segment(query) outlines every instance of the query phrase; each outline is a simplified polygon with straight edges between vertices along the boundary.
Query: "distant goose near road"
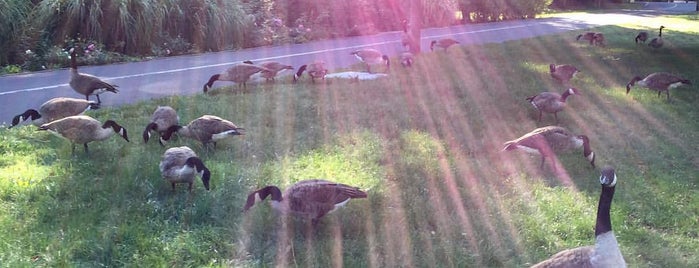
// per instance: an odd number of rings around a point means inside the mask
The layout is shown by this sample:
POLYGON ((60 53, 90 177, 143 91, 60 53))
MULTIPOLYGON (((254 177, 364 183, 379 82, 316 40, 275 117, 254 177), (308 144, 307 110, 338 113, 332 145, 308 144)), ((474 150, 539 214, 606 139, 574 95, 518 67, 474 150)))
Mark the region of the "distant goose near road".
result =
MULTIPOLYGON (((292 66, 283 64, 275 61, 266 61, 261 63, 258 65, 264 68, 266 68, 269 70, 264 70, 260 72, 261 76, 262 77, 266 79, 267 81, 274 80, 278 73, 284 70, 291 70, 295 69, 292 66)), ((254 63, 251 61, 246 61, 243 63, 252 64, 254 63)))
POLYGON ((448 48, 456 44, 457 44, 461 43, 451 38, 443 38, 445 39, 434 40, 431 42, 430 47, 431 51, 434 51, 435 47, 444 49, 444 51, 447 51, 448 48))
POLYGON ((350 53, 350 54, 355 56, 359 60, 363 62, 367 65, 367 72, 371 74, 371 64, 385 64, 387 71, 390 67, 390 61, 388 56, 375 49, 366 49, 362 49, 356 50, 350 53))
POLYGON ((11 128, 26 120, 31 119, 31 123, 37 126, 70 116, 79 115, 88 110, 94 110, 99 108, 99 104, 95 102, 81 99, 60 97, 58 98, 54 98, 47 101, 40 106, 39 110, 29 109, 23 113, 14 117, 9 128, 11 128))
POLYGON ((297 72, 294 76, 293 81, 296 82, 299 80, 305 70, 311 78, 312 82, 314 83, 316 78, 324 79, 328 72, 327 68, 325 67, 325 63, 322 61, 315 61, 309 64, 300 66, 297 72))
POLYGON ((595 228, 595 245, 575 248, 562 251, 556 254, 550 258, 535 265, 531 268, 553 268, 576 267, 598 267, 623 268, 627 266, 620 249, 612 228, 610 213, 611 205, 615 191, 615 186, 617 182, 617 177, 613 168, 607 167, 602 170, 599 180, 602 187, 598 205, 595 228))
POLYGON ((583 147, 583 154, 594 168, 595 155, 590 146, 589 138, 584 135, 575 135, 563 127, 555 126, 549 126, 538 128, 514 140, 506 142, 503 151, 522 150, 531 154, 536 154, 541 156, 541 169, 547 157, 554 157, 556 153, 566 151, 583 147))
POLYGON ((647 41, 649 34, 647 31, 640 31, 635 38, 635 42, 638 43, 640 42, 645 43, 647 41))
POLYGON ((188 189, 191 193, 195 175, 200 175, 204 186, 207 191, 210 189, 210 172, 193 150, 186 146, 167 149, 162 156, 159 166, 162 178, 171 183, 172 189, 174 192, 176 183, 188 183, 188 189))
POLYGON ((553 92, 543 92, 533 96, 527 97, 526 100, 530 102, 539 112, 538 120, 540 123, 542 116, 542 112, 553 113, 555 118, 556 122, 558 122, 557 116, 557 112, 561 111, 565 108, 566 104, 566 99, 571 95, 580 95, 579 91, 575 88, 570 88, 561 94, 553 92))
POLYGON ((575 66, 567 64, 558 65, 550 64, 549 69, 551 77, 558 81, 562 84, 568 86, 570 85, 570 81, 579 71, 575 66))
POLYGON ((323 216, 345 205, 350 199, 361 198, 366 198, 367 194, 358 188, 347 185, 319 179, 307 180, 298 182, 285 190, 283 194, 279 188, 275 186, 267 186, 249 194, 245 205, 242 211, 248 211, 254 204, 257 200, 261 201, 271 195, 271 206, 283 214, 290 214, 304 218, 310 219, 315 224, 323 216))
POLYGON ((642 87, 646 87, 652 90, 658 91, 658 98, 662 92, 665 92, 669 101, 670 98, 669 93, 669 89, 678 87, 684 84, 689 85, 693 85, 690 81, 681 77, 664 72, 657 72, 650 74, 644 78, 642 78, 639 76, 635 76, 626 86, 626 94, 629 94, 631 87, 637 84, 642 87))
POLYGON ((410 52, 405 51, 400 54, 400 59, 401 65, 403 65, 405 67, 410 67, 413 65, 414 61, 414 55, 410 52))
POLYGON ((217 141, 231 136, 244 135, 244 129, 238 127, 230 121, 221 118, 217 116, 209 115, 205 115, 193 120, 186 126, 175 125, 168 128, 161 136, 161 142, 163 143, 171 138, 172 134, 176 132, 180 135, 202 142, 205 147, 209 144, 212 143, 215 149, 217 141))
POLYGON ((662 38, 662 31, 665 27, 660 25, 658 37, 652 39, 647 45, 653 48, 660 48, 663 46, 664 42, 662 38))
POLYGON ((203 92, 206 93, 209 91, 215 81, 227 81, 234 82, 245 89, 246 83, 250 78, 254 74, 263 71, 272 71, 272 70, 259 66, 252 64, 240 63, 232 66, 221 73, 212 75, 207 83, 203 86, 203 92))
POLYGON ((155 110, 151 116, 150 122, 145 128, 143 135, 144 143, 148 142, 151 136, 151 131, 157 131, 161 137, 167 129, 172 126, 179 124, 179 117, 176 112, 172 107, 168 106, 158 106, 155 110))
POLYGON ((96 77, 92 75, 87 74, 79 73, 77 67, 77 53, 75 48, 70 48, 71 64, 71 75, 70 79, 69 84, 76 92, 80 94, 85 95, 87 101, 90 95, 96 95, 99 104, 101 104, 99 94, 109 91, 115 93, 119 92, 116 88, 118 86, 107 83, 96 77))
POLYGON ((74 154, 75 148, 75 144, 83 144, 84 146, 85 153, 88 153, 88 143, 94 141, 101 141, 107 139, 115 133, 119 134, 123 139, 129 142, 127 132, 127 130, 112 120, 108 120, 102 123, 91 117, 83 115, 78 115, 64 118, 41 125, 38 130, 41 131, 48 131, 58 136, 69 140, 72 144, 72 151, 74 154))

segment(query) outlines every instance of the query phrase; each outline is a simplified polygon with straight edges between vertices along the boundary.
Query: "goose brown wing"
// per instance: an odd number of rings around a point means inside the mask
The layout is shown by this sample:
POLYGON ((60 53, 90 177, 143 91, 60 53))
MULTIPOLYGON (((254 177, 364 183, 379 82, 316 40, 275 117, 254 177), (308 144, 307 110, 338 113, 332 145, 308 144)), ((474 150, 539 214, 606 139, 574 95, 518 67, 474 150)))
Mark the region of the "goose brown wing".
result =
POLYGON ((176 147, 168 149, 163 155, 159 166, 161 173, 165 172, 173 168, 178 168, 184 165, 186 161, 189 157, 193 157, 197 155, 189 148, 184 146, 182 147, 176 147))
POLYGON ((86 90, 90 93, 95 90, 100 89, 106 89, 113 92, 118 92, 114 85, 107 83, 96 77, 92 75, 86 74, 81 74, 75 77, 75 82, 81 89, 86 90))
POLYGON ((63 118, 70 116, 78 115, 85 111, 89 105, 88 101, 80 99, 68 98, 54 98, 41 105, 39 113, 43 116, 48 116, 45 122, 48 122, 63 118))
POLYGON ((674 83, 681 82, 683 79, 677 76, 673 75, 669 73, 661 72, 657 72, 659 73, 654 73, 648 76, 646 79, 649 83, 649 86, 654 87, 660 87, 665 88, 674 83))
POLYGON ((548 259, 537 264, 531 267, 534 268, 554 268, 567 267, 588 268, 592 268, 592 264, 590 262, 590 257, 594 251, 594 247, 590 246, 586 246, 562 251, 556 254, 548 259))
POLYGON ((337 183, 324 180, 306 180, 308 181, 303 181, 294 185, 287 194, 287 198, 303 200, 309 202, 321 203, 334 205, 342 202, 350 198, 363 198, 367 197, 366 193, 360 190, 356 187, 349 186, 344 184, 337 183))

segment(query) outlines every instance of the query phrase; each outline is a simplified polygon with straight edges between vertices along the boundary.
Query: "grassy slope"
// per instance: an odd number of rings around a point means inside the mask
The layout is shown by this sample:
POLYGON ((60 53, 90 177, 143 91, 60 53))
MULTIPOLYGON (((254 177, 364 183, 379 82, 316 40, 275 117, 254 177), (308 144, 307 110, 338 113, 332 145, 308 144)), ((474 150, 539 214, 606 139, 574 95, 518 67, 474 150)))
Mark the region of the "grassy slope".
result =
POLYGON ((640 24, 595 28, 608 36, 608 48, 601 49, 574 42, 576 32, 492 45, 460 47, 445 53, 421 54, 414 69, 393 68, 391 79, 372 81, 264 85, 242 93, 229 88, 215 89, 212 96, 174 97, 89 113, 100 120, 114 119, 130 130, 131 144, 117 137, 91 145, 91 156, 70 156, 70 144, 29 126, 0 131, 0 263, 9 266, 124 266, 269 266, 273 264, 325 267, 342 263, 349 267, 391 267, 400 266, 517 267, 537 262, 562 249, 593 243, 594 218, 599 191, 598 170, 590 168, 578 152, 560 155, 558 165, 566 168, 560 172, 538 168, 539 159, 522 154, 499 152, 503 142, 554 120, 548 115, 537 125, 535 112, 523 98, 544 90, 563 91, 547 74, 548 63, 573 63, 583 71, 573 82, 584 95, 571 97, 568 109, 559 115, 562 126, 589 135, 600 166, 614 165, 620 178, 612 210, 613 225, 626 259, 634 267, 699 267, 697 231, 699 212, 698 180, 699 156, 693 143, 699 138, 699 95, 695 86, 673 90, 671 104, 644 89, 635 89, 627 96, 623 87, 631 76, 657 71, 675 72, 698 82, 697 18, 685 16, 644 21, 640 24), (199 182, 190 196, 182 185, 174 193, 158 174, 158 161, 164 149, 155 143, 143 144, 139 135, 156 105, 172 105, 185 122, 204 114, 217 114, 246 128, 248 135, 219 144, 216 152, 205 152, 200 144, 181 138, 167 146, 188 145, 200 154, 212 172, 212 191, 206 192, 199 182), (351 201, 347 207, 326 217, 315 230, 300 220, 278 220, 267 204, 257 204, 247 215, 240 212, 248 191, 269 184, 287 186, 300 179, 323 177, 369 189, 369 199, 351 201), (667 47, 657 52, 631 42, 637 28, 651 29, 660 24, 667 26, 667 47))

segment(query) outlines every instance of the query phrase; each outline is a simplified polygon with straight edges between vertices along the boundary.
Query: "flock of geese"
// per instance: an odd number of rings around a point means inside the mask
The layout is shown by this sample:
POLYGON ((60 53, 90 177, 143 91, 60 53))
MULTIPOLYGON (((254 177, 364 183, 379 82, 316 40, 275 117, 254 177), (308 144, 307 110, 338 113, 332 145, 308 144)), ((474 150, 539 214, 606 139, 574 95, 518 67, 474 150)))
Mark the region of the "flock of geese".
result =
MULTIPOLYGON (((54 98, 44 103, 38 110, 30 109, 12 119, 11 128, 28 119, 42 131, 48 131, 70 141, 74 155, 76 144, 83 144, 85 153, 88 154, 88 143, 107 139, 115 133, 128 142, 127 130, 113 120, 102 122, 82 114, 88 110, 99 109, 101 102, 99 95, 107 91, 117 93, 117 87, 91 75, 77 72, 76 49, 71 49, 71 72, 69 85, 77 92, 85 96, 85 100, 65 97, 54 98), (88 100, 91 95, 96 95, 97 102, 88 100)), ((243 210, 247 211, 257 202, 270 197, 272 207, 283 213, 290 213, 310 219, 315 224, 321 217, 346 204, 350 199, 367 197, 367 193, 356 187, 325 180, 314 179, 301 181, 289 187, 283 193, 277 186, 266 186, 249 194, 243 210)), ((613 169, 608 167, 601 170, 600 183, 602 187, 595 228, 596 245, 563 251, 533 267, 626 267, 612 230, 609 213, 617 178, 613 169)), ((151 139, 153 132, 158 133, 158 139, 162 147, 175 134, 202 142, 204 148, 216 147, 216 142, 222 139, 245 134, 245 129, 215 115, 203 115, 182 126, 176 111, 170 106, 159 106, 154 111, 142 134, 145 144, 151 139)), ((503 151, 519 150, 541 156, 541 169, 547 159, 559 152, 583 148, 583 155, 594 169, 595 157, 588 136, 575 134, 562 126, 552 125, 533 130, 516 139, 505 142, 503 151)), ((186 183, 190 192, 197 174, 208 191, 211 173, 202 160, 190 147, 183 146, 170 148, 163 153, 159 167, 163 179, 171 183, 173 191, 177 183, 186 183)), ((542 113, 552 113, 558 125, 557 113, 564 109, 568 97, 582 94, 579 90, 570 86, 570 82, 579 71, 576 67, 568 64, 550 64, 549 71, 551 77, 567 87, 562 93, 544 92, 526 98, 539 113, 538 121, 542 120, 542 113)), ((202 90, 206 94, 216 81, 232 81, 243 87, 255 73, 272 82, 280 71, 295 69, 291 66, 272 61, 255 64, 249 60, 235 65, 221 73, 212 75, 202 90)), ((633 85, 645 86, 660 93, 665 92, 669 100, 669 89, 684 84, 692 84, 687 80, 665 72, 659 72, 643 77, 634 77, 627 85, 627 95, 633 85)), ((376 49, 360 49, 350 53, 366 65, 367 72, 372 73, 371 66, 380 64, 390 68, 390 58, 376 49)), ((324 79, 328 71, 322 61, 315 61, 308 64, 300 66, 293 76, 293 81, 297 82, 305 71, 314 83, 316 79, 324 79)), ((577 40, 588 40, 591 45, 606 46, 603 33, 588 32, 577 36, 577 40)), ((449 47, 459 44, 457 40, 446 38, 430 42, 430 50, 442 49, 446 52, 449 47)), ((403 66, 410 67, 415 59, 412 53, 406 51, 398 55, 403 66)), ((663 46, 662 31, 665 27, 661 26, 658 36, 647 44, 655 49, 663 46)), ((648 32, 639 32, 634 41, 645 43, 648 37, 648 32)), ((403 45, 408 37, 403 36, 403 45)))

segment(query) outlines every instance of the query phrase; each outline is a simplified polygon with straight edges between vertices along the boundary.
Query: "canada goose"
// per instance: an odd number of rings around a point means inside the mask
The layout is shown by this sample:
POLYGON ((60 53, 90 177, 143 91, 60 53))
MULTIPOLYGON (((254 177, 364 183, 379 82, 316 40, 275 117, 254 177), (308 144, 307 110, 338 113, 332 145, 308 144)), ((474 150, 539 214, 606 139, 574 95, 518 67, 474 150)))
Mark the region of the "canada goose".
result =
POLYGON ((539 116, 538 121, 541 122, 542 112, 553 113, 557 123, 558 121, 557 116, 557 112, 562 111, 566 105, 566 99, 571 95, 580 95, 579 91, 575 88, 570 88, 561 94, 553 92, 543 92, 533 96, 527 97, 526 100, 530 102, 539 112, 539 116))
POLYGON ((359 60, 363 62, 367 65, 367 73, 372 73, 370 68, 372 64, 386 64, 386 70, 390 69, 390 61, 388 56, 375 49, 366 49, 361 49, 351 52, 350 54, 355 56, 359 60))
POLYGON ((309 64, 300 66, 297 72, 294 76, 293 81, 297 82, 300 78, 304 71, 307 71, 314 84, 316 78, 325 79, 325 76, 328 72, 323 61, 315 61, 309 64))
POLYGON ((550 73, 551 77, 555 79, 564 85, 570 85, 570 81, 579 71, 575 66, 567 64, 557 65, 551 64, 549 65, 550 73))
POLYGON ((155 110, 151 116, 150 122, 145 128, 143 135, 144 143, 148 142, 151 136, 150 130, 157 131, 161 137, 165 131, 170 127, 179 124, 179 117, 176 112, 172 107, 168 106, 158 106, 155 110))
POLYGON ((538 128, 514 140, 505 142, 503 151, 508 151, 520 149, 528 153, 541 155, 541 168, 543 168, 544 162, 546 157, 554 157, 556 152, 562 152, 583 147, 583 154, 594 168, 595 153, 591 150, 588 137, 584 135, 575 135, 563 127, 555 126, 548 126, 546 127, 538 128))
POLYGON ((414 56, 411 52, 405 51, 400 54, 400 60, 402 65, 406 67, 411 67, 414 61, 414 56))
POLYGON ((576 38, 576 41, 580 41, 581 37, 584 41, 585 40, 589 41, 589 44, 592 45, 593 45, 594 40, 595 32, 587 32, 583 34, 579 34, 576 38))
MULTIPOLYGON (((277 74, 282 71, 285 70, 291 70, 295 69, 292 66, 283 64, 275 61, 266 61, 261 63, 260 62, 259 66, 269 69, 270 70, 264 70, 260 72, 261 76, 262 77, 266 79, 268 81, 272 80, 273 81, 277 74)), ((254 63, 251 61, 246 61, 243 63, 252 64, 254 63)))
POLYGON ((597 212, 595 228, 595 245, 575 248, 562 251, 556 254, 550 258, 535 265, 531 268, 577 267, 596 267, 625 268, 626 264, 612 229, 610 214, 611 205, 615 190, 615 186, 617 182, 617 177, 613 168, 607 167, 602 170, 599 180, 602 187, 597 212))
POLYGON ((283 194, 279 188, 275 186, 267 186, 249 194, 245 205, 242 211, 246 212, 253 206, 257 199, 264 200, 267 196, 271 195, 271 204, 274 209, 284 214, 291 214, 302 217, 311 219, 314 224, 322 217, 338 208, 344 206, 351 198, 366 198, 367 194, 358 188, 325 180, 317 179, 300 181, 285 190, 283 194))
POLYGON ((430 47, 431 51, 434 51, 435 46, 436 47, 444 49, 444 51, 447 51, 448 48, 453 45, 461 43, 451 38, 443 38, 445 39, 434 40, 431 42, 430 47))
POLYGON ((210 115, 205 115, 193 120, 187 126, 174 125, 169 127, 161 136, 161 142, 164 142, 170 139, 173 133, 176 132, 180 135, 200 141, 206 147, 208 143, 213 143, 215 149, 216 145, 216 141, 230 136, 243 135, 244 128, 240 128, 231 122, 216 116, 210 115))
POLYGON ((40 106, 39 110, 30 109, 21 114, 14 117, 9 128, 11 128, 28 119, 32 119, 32 124, 39 126, 52 121, 70 116, 78 115, 88 110, 92 110, 99 109, 99 104, 95 102, 81 99, 58 97, 60 98, 54 98, 47 101, 40 106))
POLYGON ((77 53, 74 47, 70 49, 71 63, 71 76, 69 84, 76 92, 85 96, 88 101, 91 94, 97 96, 98 104, 102 104, 99 95, 100 94, 109 91, 115 93, 119 92, 116 88, 118 86, 107 83, 96 77, 92 75, 79 73, 77 67, 77 53))
POLYGON ((672 74, 664 72, 658 72, 650 74, 644 78, 636 76, 627 84, 626 89, 626 95, 630 92, 632 85, 633 87, 636 83, 640 86, 646 87, 652 90, 658 91, 658 98, 663 91, 666 93, 668 101, 670 99, 669 94, 669 89, 678 87, 683 84, 692 85, 692 83, 688 80, 672 74))
POLYGON ((252 64, 239 63, 241 64, 236 64, 231 67, 227 69, 222 73, 212 75, 207 83, 203 86, 203 92, 207 93, 212 86, 215 81, 229 81, 237 83, 239 86, 246 87, 246 83, 253 74, 263 71, 270 71, 272 70, 252 64))
POLYGON ((88 143, 94 141, 100 141, 108 138, 115 133, 119 134, 122 138, 128 142, 127 130, 112 120, 107 120, 104 124, 89 116, 83 115, 76 115, 67 117, 41 125, 38 130, 41 131, 48 131, 56 135, 69 140, 72 144, 72 151, 74 154, 76 142, 84 145, 85 153, 88 153, 88 143))
POLYGON ((660 48, 663 46, 662 31, 665 27, 660 25, 658 37, 652 39, 647 45, 653 48, 660 48))
POLYGON ((645 31, 640 31, 635 38, 635 42, 638 43, 640 42, 645 43, 647 40, 649 33, 645 31))
POLYGON ((199 174, 206 190, 209 191, 210 172, 193 150, 186 146, 176 147, 167 149, 162 156, 159 166, 162 178, 170 182, 172 186, 172 190, 175 191, 175 184, 180 183, 188 183, 188 189, 191 193, 195 175, 199 174))
POLYGON ((604 47, 606 46, 606 42, 605 37, 603 33, 595 33, 593 37, 593 44, 597 46, 604 47))

